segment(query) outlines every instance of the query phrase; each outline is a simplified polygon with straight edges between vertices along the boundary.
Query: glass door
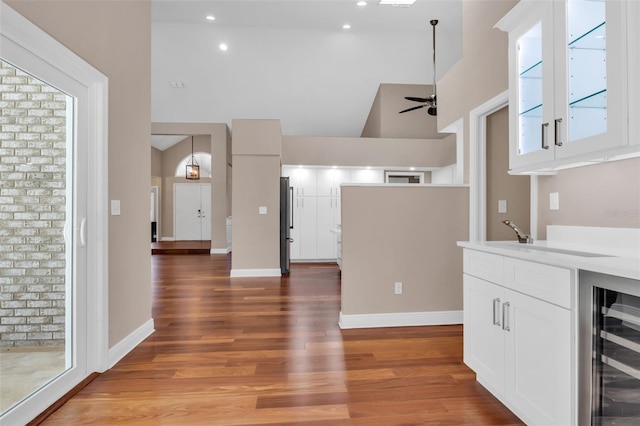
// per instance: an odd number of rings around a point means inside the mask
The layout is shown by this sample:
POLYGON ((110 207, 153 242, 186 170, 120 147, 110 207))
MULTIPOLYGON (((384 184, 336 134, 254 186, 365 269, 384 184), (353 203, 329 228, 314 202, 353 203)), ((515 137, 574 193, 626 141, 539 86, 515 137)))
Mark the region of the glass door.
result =
POLYGON ((511 74, 509 86, 511 91, 510 98, 516 106, 510 109, 510 121, 518 125, 510 127, 510 169, 516 169, 533 164, 543 163, 554 159, 553 128, 549 125, 553 121, 554 111, 553 58, 553 4, 549 2, 540 2, 520 21, 515 29, 509 32, 511 74))
POLYGON ((82 250, 74 245, 74 229, 83 242, 86 222, 79 218, 81 194, 77 193, 75 159, 78 152, 75 142, 76 101, 74 97, 6 60, 0 58, 0 91, 4 103, 0 136, 0 217, 3 221, 0 236, 0 283, 2 289, 0 303, 0 413, 6 413, 69 371, 82 366, 79 349, 82 337, 77 333, 78 297, 84 293, 77 285, 82 279, 85 260, 82 250))
POLYGON ((593 348, 592 419, 591 424, 596 426, 605 425, 633 425, 640 424, 640 297, 608 289, 595 287, 594 292, 594 319, 593 348))
POLYGON ((569 0, 567 8, 567 35, 568 57, 567 65, 568 85, 568 143, 607 132, 607 86, 606 53, 607 49, 605 0, 569 0))
POLYGON ((99 147, 106 146, 105 132, 101 126, 107 120, 98 111, 105 111, 106 78, 0 1, 0 94, 2 105, 0 126, 0 425, 26 424, 86 378, 90 371, 100 371, 105 364, 106 342, 104 307, 105 289, 102 275, 104 247, 102 213, 102 190, 95 165, 91 171, 87 164, 97 165, 99 147), (89 184, 92 189, 92 204, 87 201, 89 184), (87 279, 88 271, 92 271, 91 284, 87 279), (87 310, 89 296, 93 309, 87 310), (91 365, 88 360, 89 350, 92 355, 91 365))
POLYGON ((625 2, 598 0, 567 0, 563 2, 557 2, 554 16, 557 26, 555 53, 556 72, 555 76, 556 98, 554 129, 557 147, 556 154, 557 158, 572 157, 589 152, 595 152, 626 144, 627 109, 626 94, 627 71, 625 2))

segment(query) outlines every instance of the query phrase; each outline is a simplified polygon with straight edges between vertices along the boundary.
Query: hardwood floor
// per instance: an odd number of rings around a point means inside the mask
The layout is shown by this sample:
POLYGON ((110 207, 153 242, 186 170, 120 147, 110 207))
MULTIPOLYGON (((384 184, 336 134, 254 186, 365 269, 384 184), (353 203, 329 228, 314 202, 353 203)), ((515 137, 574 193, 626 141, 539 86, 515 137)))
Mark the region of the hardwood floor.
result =
POLYGON ((225 255, 199 256, 152 256, 155 333, 110 370, 96 379, 45 421, 44 425, 385 425, 522 425, 518 419, 475 381, 474 373, 462 363, 462 326, 446 326, 340 330, 337 325, 340 302, 339 268, 328 264, 293 264, 289 278, 229 278, 230 257, 225 255))
POLYGON ((181 255, 187 255, 200 254, 209 255, 211 247, 211 240, 203 240, 201 241, 167 241, 151 242, 151 251, 152 255, 164 255, 168 254, 181 255))

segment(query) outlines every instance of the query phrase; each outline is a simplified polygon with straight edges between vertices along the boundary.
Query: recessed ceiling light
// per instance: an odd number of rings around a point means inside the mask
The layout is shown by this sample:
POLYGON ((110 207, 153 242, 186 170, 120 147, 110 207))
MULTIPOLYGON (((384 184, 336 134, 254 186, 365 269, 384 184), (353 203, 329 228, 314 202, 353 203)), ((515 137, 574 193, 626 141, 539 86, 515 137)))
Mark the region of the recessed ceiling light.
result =
POLYGON ((366 6, 367 4, 367 2, 365 1, 358 1, 357 4, 357 6, 366 6))
POLYGON ((415 167, 410 167, 410 171, 415 171, 415 167))
POLYGON ((417 0, 380 0, 378 4, 381 5, 406 6, 409 6, 413 4, 417 0))
POLYGON ((214 21, 215 19, 216 18, 212 15, 208 15, 204 18, 210 21, 214 21))
POLYGON ((222 43, 219 45, 219 49, 223 51, 227 51, 228 49, 228 45, 224 43, 222 43))
POLYGON ((345 24, 341 27, 344 29, 351 29, 351 25, 349 24, 345 24))

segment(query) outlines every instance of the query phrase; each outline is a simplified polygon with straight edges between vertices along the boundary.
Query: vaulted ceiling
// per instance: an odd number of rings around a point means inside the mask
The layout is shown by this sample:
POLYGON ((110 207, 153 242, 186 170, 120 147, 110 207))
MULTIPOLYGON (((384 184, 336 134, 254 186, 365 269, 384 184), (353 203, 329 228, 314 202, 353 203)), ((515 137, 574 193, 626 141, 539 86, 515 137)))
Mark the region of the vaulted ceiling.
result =
MULTIPOLYGON (((432 84, 432 41, 430 19, 437 19, 437 78, 441 77, 461 56, 461 0, 418 0, 410 7, 379 5, 377 0, 359 7, 356 0, 221 1, 209 0, 153 0, 152 63, 152 121, 157 122, 230 122, 235 118, 280 118, 283 135, 360 136, 378 87, 382 83, 411 84, 432 84), (227 51, 219 49, 222 43, 226 44, 227 51), (215 20, 206 20, 207 15, 215 16, 215 20), (349 24, 351 29, 343 29, 343 24, 349 24)), ((424 108, 412 114, 426 114, 424 108)), ((415 106, 408 101, 406 107, 415 106)), ((415 96, 427 96, 417 92, 415 96)))

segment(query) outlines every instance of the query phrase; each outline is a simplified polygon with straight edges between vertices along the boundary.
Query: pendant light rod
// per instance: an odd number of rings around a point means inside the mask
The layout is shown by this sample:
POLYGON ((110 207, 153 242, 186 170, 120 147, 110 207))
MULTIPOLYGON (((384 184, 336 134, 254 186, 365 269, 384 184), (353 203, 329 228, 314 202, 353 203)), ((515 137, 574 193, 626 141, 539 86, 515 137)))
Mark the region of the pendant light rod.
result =
POLYGON ((436 100, 436 25, 438 24, 438 20, 434 19, 429 22, 432 26, 433 42, 433 99, 436 100))
POLYGON ((197 162, 194 155, 194 138, 192 134, 191 139, 191 159, 187 162, 186 169, 186 179, 191 180, 200 180, 200 167, 197 162))

